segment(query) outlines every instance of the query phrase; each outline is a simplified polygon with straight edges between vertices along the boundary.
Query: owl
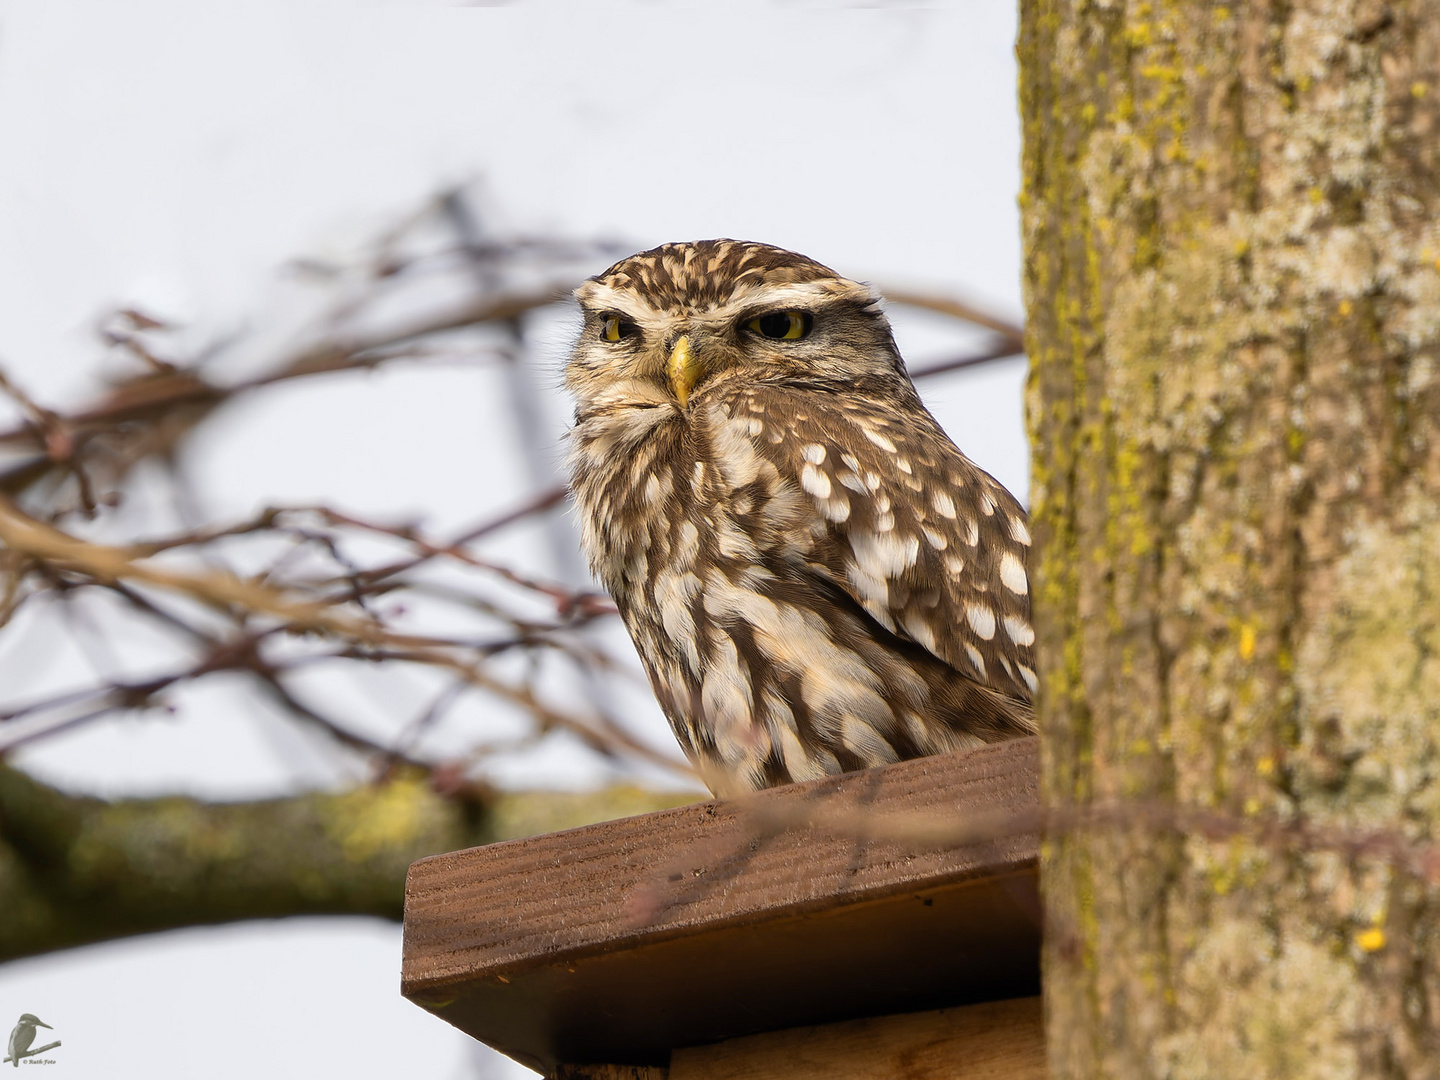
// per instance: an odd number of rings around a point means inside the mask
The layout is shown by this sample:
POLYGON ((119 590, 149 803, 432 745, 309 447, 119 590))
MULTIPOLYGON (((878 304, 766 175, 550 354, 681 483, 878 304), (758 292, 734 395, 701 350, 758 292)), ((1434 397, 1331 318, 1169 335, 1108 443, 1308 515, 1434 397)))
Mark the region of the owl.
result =
POLYGON ((577 408, 569 442, 572 486, 590 566, 613 596, 665 714, 688 758, 715 794, 735 794, 1033 733, 1034 671, 1027 566, 1030 539, 1025 511, 1001 485, 962 454, 923 405, 905 369, 877 294, 804 256, 769 245, 721 239, 668 244, 628 257, 581 285, 576 294, 585 321, 565 372, 577 408))

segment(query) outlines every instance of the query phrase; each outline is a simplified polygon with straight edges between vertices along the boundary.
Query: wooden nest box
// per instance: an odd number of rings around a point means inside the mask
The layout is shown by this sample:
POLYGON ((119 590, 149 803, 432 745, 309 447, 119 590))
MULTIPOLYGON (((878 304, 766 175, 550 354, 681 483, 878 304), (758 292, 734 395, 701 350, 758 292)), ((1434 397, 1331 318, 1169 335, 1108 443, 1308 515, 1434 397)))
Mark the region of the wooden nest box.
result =
POLYGON ((1044 1077, 1039 997, 1040 910, 1037 891, 1038 754, 1031 738, 766 791, 743 799, 719 800, 427 858, 410 868, 405 903, 402 989, 406 997, 474 1037, 556 1080, 685 1080, 900 1077, 906 1080, 1044 1077))

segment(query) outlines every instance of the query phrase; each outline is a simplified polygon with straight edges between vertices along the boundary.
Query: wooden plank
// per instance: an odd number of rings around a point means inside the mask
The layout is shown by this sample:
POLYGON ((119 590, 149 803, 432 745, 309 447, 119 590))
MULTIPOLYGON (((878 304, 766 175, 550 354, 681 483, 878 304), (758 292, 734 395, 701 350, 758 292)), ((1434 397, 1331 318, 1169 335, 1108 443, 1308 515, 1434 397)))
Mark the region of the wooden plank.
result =
POLYGON ((1045 1080, 1046 1070, 1041 1000, 1038 996, 906 1015, 869 1018, 752 1036, 708 1046, 679 1049, 672 1055, 668 1080, 956 1080, 1045 1080))
POLYGON ((407 885, 402 988, 407 997, 497 1049, 545 1073, 575 1061, 664 1066, 672 1048, 789 1027, 1038 993, 1039 917, 1035 833, 941 840, 922 836, 932 826, 994 821, 1033 811, 1039 798, 1036 740, 1026 739, 767 791, 745 799, 715 801, 421 860, 412 866, 407 885))

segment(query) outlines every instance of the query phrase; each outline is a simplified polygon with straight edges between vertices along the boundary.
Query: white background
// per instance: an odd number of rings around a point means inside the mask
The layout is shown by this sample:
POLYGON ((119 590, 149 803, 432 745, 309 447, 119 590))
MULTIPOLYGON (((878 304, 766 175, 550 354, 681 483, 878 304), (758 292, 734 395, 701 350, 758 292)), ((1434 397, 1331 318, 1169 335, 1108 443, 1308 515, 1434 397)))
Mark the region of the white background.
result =
MULTIPOLYGON (((478 9, 348 3, 151 4, 0 3, 0 364, 45 403, 68 404, 95 388, 94 318, 117 303, 135 303, 216 333, 264 313, 285 259, 355 240, 447 185, 475 181, 492 222, 504 229, 629 238, 638 246, 721 235, 761 240, 802 251, 854 278, 970 296, 1019 321, 1018 154, 1012 4, 975 0, 932 9, 791 4, 582 6, 536 5, 478 9)), ((28 1010, 55 1026, 54 1077, 524 1076, 523 1072, 398 997, 399 928, 362 920, 298 920, 164 934, 0 966, 0 1028, 28 1010)), ((430 522, 458 524, 508 506, 505 416, 490 416, 482 376, 447 370, 326 383, 316 400, 275 399, 237 410, 202 453, 199 478, 221 517, 271 502, 325 501, 363 511, 422 511, 430 522)), ((18 759, 46 779, 105 794, 183 790, 221 798, 259 795, 314 781, 300 745, 275 720, 240 707, 183 709, 177 720, 104 723, 18 759)), ((1024 364, 1010 362, 927 382, 924 395, 963 449, 1024 498, 1027 467, 1019 401, 1024 364)), ((577 784, 604 778, 564 746, 507 776, 512 782, 577 784)), ((897 337, 912 364, 956 350, 943 325, 896 311, 897 337)), ((0 681, 10 681, 61 647, 48 641, 0 642, 0 681)), ((568 330, 549 332, 538 381, 554 394, 568 330)))

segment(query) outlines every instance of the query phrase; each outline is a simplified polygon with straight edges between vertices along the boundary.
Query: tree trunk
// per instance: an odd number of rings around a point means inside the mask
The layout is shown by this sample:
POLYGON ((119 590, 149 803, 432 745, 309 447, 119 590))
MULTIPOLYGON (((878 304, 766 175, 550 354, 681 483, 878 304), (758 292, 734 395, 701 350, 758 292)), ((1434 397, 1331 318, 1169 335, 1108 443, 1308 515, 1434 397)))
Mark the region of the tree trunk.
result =
POLYGON ((1025 139, 1023 209, 1031 377, 1027 403, 1034 460, 1035 590, 1044 786, 1056 826, 1042 856, 1047 915, 1045 990, 1053 1077, 1415 1077, 1440 1075, 1440 864, 1433 846, 1440 808, 1440 38, 1431 1, 1319 0, 1249 4, 1022 1, 1019 49, 1025 139))

